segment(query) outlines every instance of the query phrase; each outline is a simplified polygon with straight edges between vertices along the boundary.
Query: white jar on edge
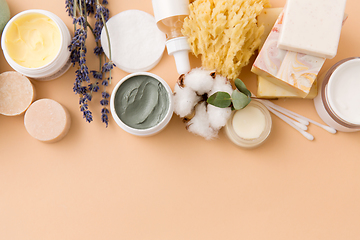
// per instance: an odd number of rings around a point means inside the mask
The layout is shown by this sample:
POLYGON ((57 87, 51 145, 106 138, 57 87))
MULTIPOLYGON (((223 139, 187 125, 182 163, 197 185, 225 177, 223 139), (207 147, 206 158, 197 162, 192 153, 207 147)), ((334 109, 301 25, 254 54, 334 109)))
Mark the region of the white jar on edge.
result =
POLYGON ((26 76, 37 80, 44 81, 51 80, 59 77, 65 73, 69 68, 71 64, 70 59, 70 52, 68 51, 68 47, 71 41, 71 36, 69 31, 67 27, 63 21, 56 15, 48 11, 44 10, 33 9, 21 12, 14 16, 6 25, 2 34, 1 42, 1 46, 6 60, 13 69, 22 74, 26 76), (14 23, 20 19, 28 17, 29 18, 37 15, 44 15, 49 18, 54 22, 58 29, 60 33, 60 40, 59 38, 60 45, 57 52, 53 58, 48 62, 43 65, 34 67, 29 67, 23 66, 13 59, 10 53, 6 43, 7 33, 14 23))
POLYGON ((322 81, 318 95, 314 100, 315 108, 320 117, 325 123, 339 131, 346 132, 351 132, 360 131, 360 96, 359 92, 360 84, 360 58, 355 57, 353 58, 348 58, 340 61, 330 68, 319 80, 322 81))

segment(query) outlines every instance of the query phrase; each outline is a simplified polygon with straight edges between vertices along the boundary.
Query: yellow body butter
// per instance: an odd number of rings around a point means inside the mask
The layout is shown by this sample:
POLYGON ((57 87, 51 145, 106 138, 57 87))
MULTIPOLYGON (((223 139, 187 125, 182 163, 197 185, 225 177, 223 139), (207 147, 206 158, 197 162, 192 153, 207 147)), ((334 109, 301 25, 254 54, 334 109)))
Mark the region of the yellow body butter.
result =
POLYGON ((9 55, 15 62, 24 67, 29 68, 36 68, 41 67, 49 63, 55 58, 59 51, 61 43, 61 33, 56 23, 51 19, 45 15, 37 13, 31 13, 20 17, 14 21, 12 23, 6 33, 5 43, 9 55))

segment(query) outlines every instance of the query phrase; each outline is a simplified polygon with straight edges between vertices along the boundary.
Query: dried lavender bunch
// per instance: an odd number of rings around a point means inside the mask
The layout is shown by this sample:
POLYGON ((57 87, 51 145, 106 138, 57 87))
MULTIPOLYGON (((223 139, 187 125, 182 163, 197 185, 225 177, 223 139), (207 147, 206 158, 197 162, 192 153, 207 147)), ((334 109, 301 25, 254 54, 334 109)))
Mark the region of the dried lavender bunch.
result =
POLYGON ((105 23, 109 18, 109 10, 104 6, 108 4, 107 0, 78 0, 65 0, 66 10, 73 19, 74 29, 74 36, 68 48, 71 53, 70 56, 73 66, 77 66, 76 75, 73 90, 79 97, 80 110, 83 114, 83 118, 89 123, 93 121, 93 117, 92 113, 89 109, 89 103, 92 99, 92 93, 100 91, 100 82, 102 87, 102 99, 99 103, 102 105, 101 114, 101 119, 107 128, 109 119, 108 116, 109 112, 108 107, 110 94, 106 91, 106 87, 111 83, 111 71, 115 65, 114 64, 111 59, 111 48, 109 34, 105 23), (96 46, 94 49, 94 53, 99 59, 99 69, 90 71, 90 74, 86 62, 86 53, 87 55, 86 43, 88 28, 95 37, 96 46), (103 27, 108 37, 108 43, 110 51, 109 59, 106 57, 101 46, 100 38, 103 27), (89 23, 87 18, 92 16, 96 19, 95 23, 93 28, 89 23), (90 78, 91 74, 93 81, 90 78))

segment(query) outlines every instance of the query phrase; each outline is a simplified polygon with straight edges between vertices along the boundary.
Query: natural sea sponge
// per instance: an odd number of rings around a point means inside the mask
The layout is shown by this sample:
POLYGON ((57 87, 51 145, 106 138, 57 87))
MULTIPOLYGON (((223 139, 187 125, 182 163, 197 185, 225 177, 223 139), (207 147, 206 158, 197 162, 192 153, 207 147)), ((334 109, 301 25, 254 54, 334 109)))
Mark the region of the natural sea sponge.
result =
POLYGON ((258 48, 260 43, 260 39, 265 27, 257 25, 257 17, 262 11, 264 7, 270 7, 269 0, 196 0, 189 5, 190 13, 184 22, 182 32, 188 39, 191 49, 195 56, 201 55, 202 66, 207 69, 214 69, 221 75, 233 80, 239 76, 242 67, 248 64, 250 58, 258 48))

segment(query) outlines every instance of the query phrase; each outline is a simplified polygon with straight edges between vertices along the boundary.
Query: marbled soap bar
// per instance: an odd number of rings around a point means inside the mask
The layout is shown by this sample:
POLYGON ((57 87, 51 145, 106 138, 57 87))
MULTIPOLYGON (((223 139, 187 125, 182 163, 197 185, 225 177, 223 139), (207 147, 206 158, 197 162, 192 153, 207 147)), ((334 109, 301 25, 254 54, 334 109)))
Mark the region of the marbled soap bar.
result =
MULTIPOLYGON (((274 84, 270 81, 263 77, 258 76, 258 80, 257 97, 262 98, 299 98, 299 96, 279 86, 274 84)), ((262 12, 258 17, 258 24, 264 26, 264 32, 261 39, 260 48, 262 47, 271 31, 279 16, 282 12, 284 8, 265 8, 262 12)), ((316 79, 309 93, 306 97, 312 99, 317 95, 317 82, 316 79)), ((275 51, 282 53, 285 52, 282 50, 277 50, 275 47, 275 51)), ((283 73, 285 73, 284 70, 286 69, 284 64, 283 73)), ((277 73, 275 70, 274 72, 275 76, 277 73)), ((281 69, 281 66, 277 67, 281 69)), ((286 54, 284 58, 287 56, 286 54)))
POLYGON ((260 52, 253 65, 252 70, 254 73, 265 78, 274 84, 283 88, 287 91, 300 97, 305 97, 309 94, 311 87, 315 80, 319 71, 325 62, 325 58, 321 58, 289 51, 283 50, 277 47, 277 43, 281 32, 284 13, 282 12, 277 19, 260 52))
POLYGON ((252 70, 256 70, 255 67, 265 72, 261 75, 270 75, 275 76, 279 70, 282 62, 287 52, 286 50, 278 49, 277 44, 281 29, 282 25, 283 11, 279 16, 269 34, 261 49, 254 63, 252 70))
POLYGON ((259 49, 261 49, 263 45, 271 31, 277 19, 282 12, 283 10, 283 8, 264 8, 260 15, 259 15, 257 19, 259 27, 260 25, 264 26, 264 31, 261 37, 261 41, 259 47, 259 49))

